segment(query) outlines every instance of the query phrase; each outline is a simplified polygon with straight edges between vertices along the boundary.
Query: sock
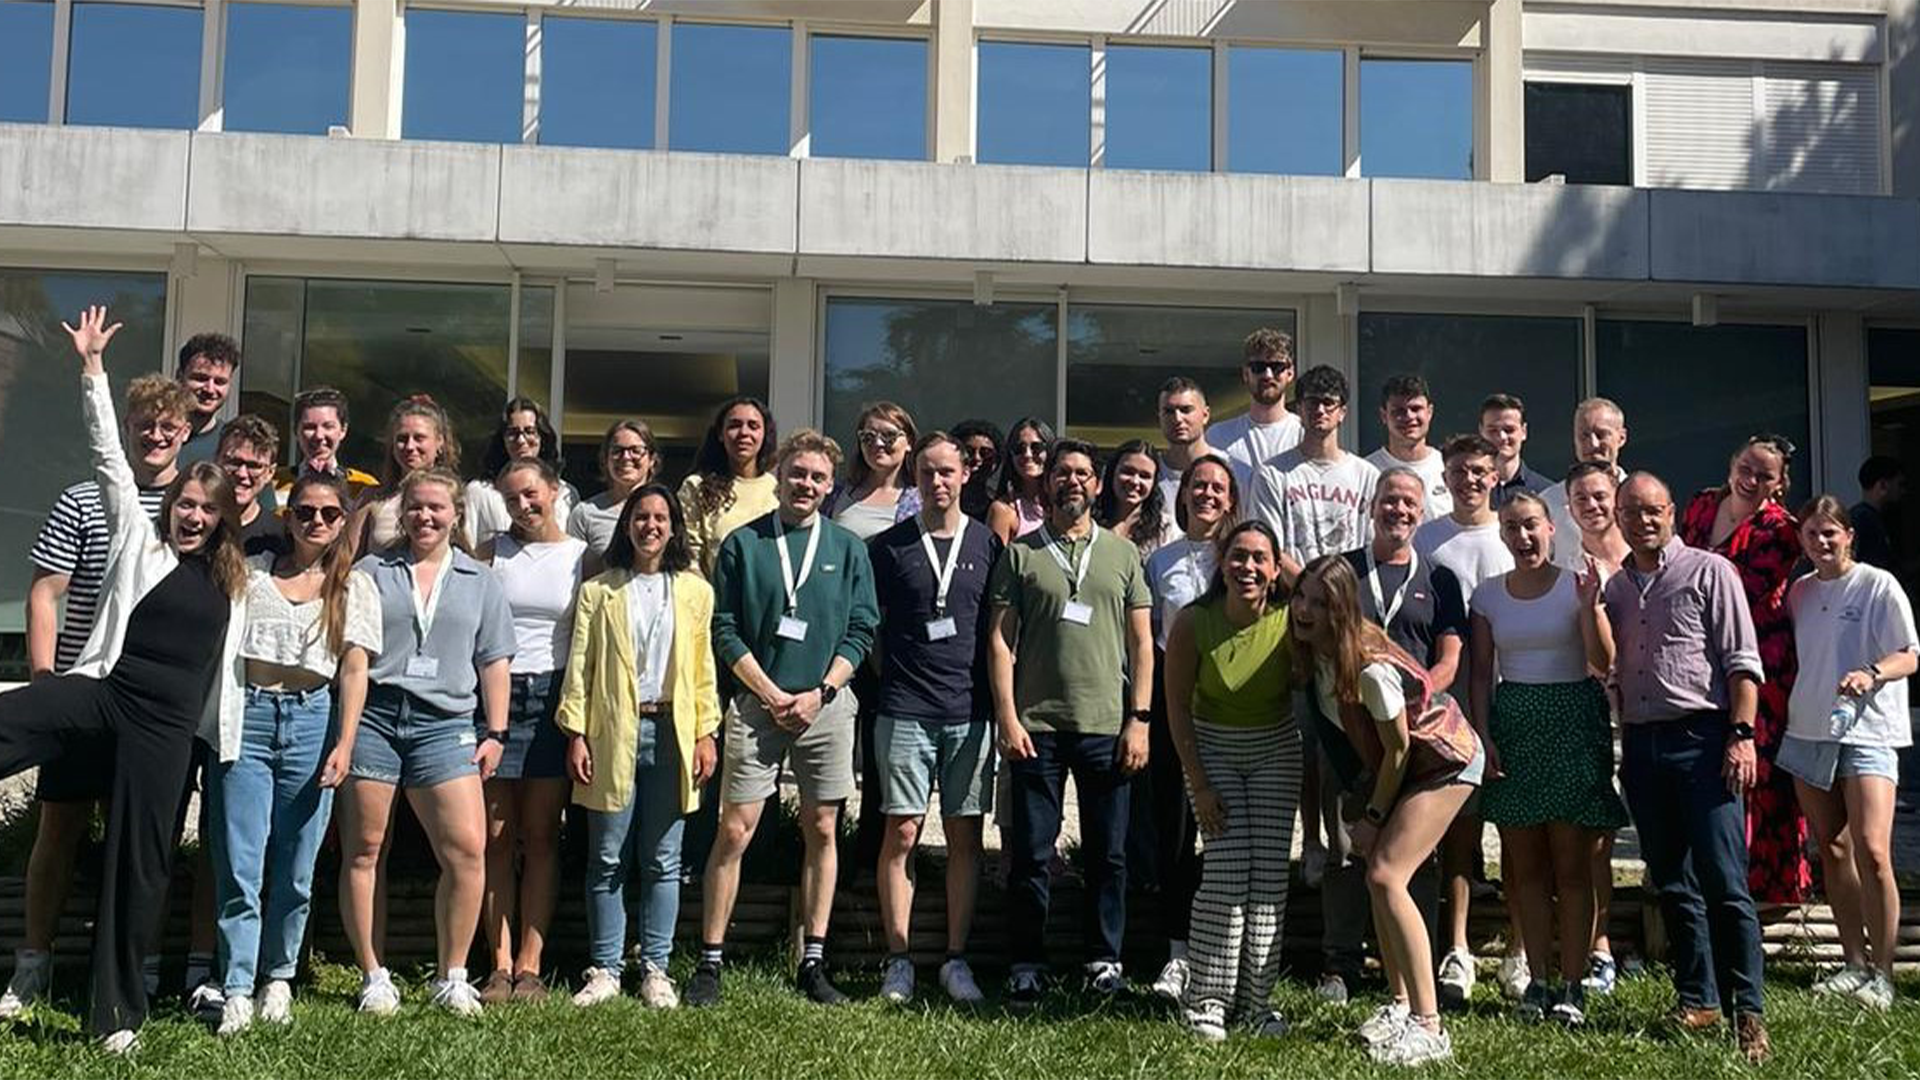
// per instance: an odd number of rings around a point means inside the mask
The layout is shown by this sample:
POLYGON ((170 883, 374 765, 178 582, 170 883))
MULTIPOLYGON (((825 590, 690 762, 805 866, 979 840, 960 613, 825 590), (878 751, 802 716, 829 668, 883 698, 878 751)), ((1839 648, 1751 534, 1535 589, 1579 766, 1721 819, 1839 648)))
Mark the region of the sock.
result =
POLYGON ((464 967, 448 967, 445 977, 445 982, 450 984, 458 982, 464 982, 468 981, 468 970, 464 967))
POLYGON ((387 968, 383 966, 363 974, 363 985, 372 985, 377 983, 390 981, 390 974, 387 968))
POLYGON ((1169 961, 1185 960, 1189 954, 1186 940, 1170 940, 1169 945, 1169 961))
POLYGON ((211 953, 199 952, 189 952, 186 962, 184 984, 186 991, 190 992, 210 980, 214 957, 211 953))
POLYGON ((724 948, 722 943, 703 943, 700 950, 699 962, 703 964, 710 964, 719 968, 723 963, 724 948))
POLYGON ((823 961, 824 953, 825 938, 820 936, 806 936, 803 942, 802 963, 823 961))

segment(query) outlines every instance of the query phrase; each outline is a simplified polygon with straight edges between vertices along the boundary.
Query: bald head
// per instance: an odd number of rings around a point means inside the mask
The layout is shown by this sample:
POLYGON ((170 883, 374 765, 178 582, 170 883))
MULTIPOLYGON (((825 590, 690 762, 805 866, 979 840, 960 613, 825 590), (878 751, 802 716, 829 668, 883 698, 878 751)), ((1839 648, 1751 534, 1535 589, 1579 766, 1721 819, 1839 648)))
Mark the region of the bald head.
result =
POLYGON ((1616 502, 1616 516, 1623 535, 1638 560, 1645 560, 1656 566, 1659 553, 1673 537, 1673 499, 1667 485, 1655 475, 1643 471, 1633 473, 1620 488, 1616 502))

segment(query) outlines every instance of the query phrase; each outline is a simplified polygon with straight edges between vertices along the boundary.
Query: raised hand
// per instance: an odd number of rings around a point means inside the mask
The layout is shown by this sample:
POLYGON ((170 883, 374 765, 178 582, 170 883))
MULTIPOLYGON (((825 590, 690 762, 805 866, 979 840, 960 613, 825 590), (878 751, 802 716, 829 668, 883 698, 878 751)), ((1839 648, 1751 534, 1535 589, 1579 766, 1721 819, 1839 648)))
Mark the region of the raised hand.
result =
POLYGON ((107 324, 107 308, 102 305, 91 305, 82 312, 77 328, 62 321, 62 327, 69 335, 76 353, 82 358, 84 368, 90 372, 100 370, 102 356, 107 345, 124 324, 118 322, 107 324))
POLYGON ((1596 561, 1591 554, 1583 554, 1583 568, 1575 576, 1576 591, 1578 598, 1583 605, 1590 607, 1596 606, 1601 595, 1602 575, 1596 561))

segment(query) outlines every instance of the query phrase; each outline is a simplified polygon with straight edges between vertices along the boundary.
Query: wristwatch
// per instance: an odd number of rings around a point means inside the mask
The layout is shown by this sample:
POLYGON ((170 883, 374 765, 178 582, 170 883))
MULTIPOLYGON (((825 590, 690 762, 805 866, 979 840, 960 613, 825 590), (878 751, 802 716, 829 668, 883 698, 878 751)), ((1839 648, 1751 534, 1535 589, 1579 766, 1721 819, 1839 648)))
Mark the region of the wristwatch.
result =
POLYGON ((1363 810, 1363 816, 1366 821, 1376 826, 1383 825, 1387 816, 1384 812, 1369 803, 1363 810))
POLYGON ((1870 676, 1877 685, 1883 681, 1883 675, 1881 670, 1876 662, 1867 664, 1864 669, 1870 676))
POLYGON ((1126 712, 1125 719, 1138 721, 1144 723, 1150 723, 1151 713, 1150 709, 1131 709, 1126 712))
POLYGON ((817 687, 822 706, 831 704, 837 698, 840 688, 824 681, 817 687))
POLYGON ((1755 729, 1751 723, 1737 722, 1731 725, 1731 739, 1739 741, 1752 741, 1755 737, 1755 729))
POLYGON ((508 738, 508 730, 499 730, 485 729, 480 732, 479 740, 483 742, 496 742, 504 745, 508 738))

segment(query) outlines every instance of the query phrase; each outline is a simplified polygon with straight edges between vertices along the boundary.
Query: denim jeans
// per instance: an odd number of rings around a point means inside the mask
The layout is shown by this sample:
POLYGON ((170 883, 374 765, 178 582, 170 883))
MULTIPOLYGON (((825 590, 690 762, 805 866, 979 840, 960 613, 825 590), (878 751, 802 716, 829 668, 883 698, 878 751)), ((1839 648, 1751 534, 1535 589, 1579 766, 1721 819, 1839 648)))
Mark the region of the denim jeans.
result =
POLYGON ((1676 720, 1625 725, 1621 778, 1646 863, 1648 877, 1658 893, 1666 926, 1674 981, 1680 1002, 1688 1007, 1719 1008, 1728 1003, 1734 1013, 1763 1011, 1761 930, 1748 885, 1748 859, 1743 801, 1730 792, 1721 774, 1730 722, 1725 713, 1695 713, 1676 720))
POLYGON ((215 765, 206 792, 209 814, 209 849, 216 887, 219 962, 226 994, 252 994, 260 968, 272 979, 291 979, 296 973, 309 913, 314 864, 330 817, 332 791, 319 788, 320 767, 332 742, 331 694, 325 686, 303 693, 248 689, 239 758, 215 765))
MULTIPOLYGON (((639 725, 633 796, 624 809, 610 812, 588 811, 588 858, 585 889, 592 965, 618 975, 622 970, 628 918, 626 897, 628 880, 637 865, 639 873, 637 913, 642 925, 641 955, 647 965, 665 971, 679 912, 682 842, 686 819, 681 813, 679 751, 671 718, 641 717, 639 725)), ((615 763, 595 763, 596 768, 615 767, 615 763)))
POLYGON ((1121 774, 1116 758, 1118 736, 1038 732, 1031 734, 1035 757, 1009 763, 1011 812, 1005 843, 1011 857, 1007 903, 1011 962, 1043 966, 1046 959, 1046 926, 1050 892, 1049 864, 1061 828, 1065 778, 1071 773, 1078 793, 1083 856, 1087 880, 1082 939, 1088 961, 1119 961, 1126 920, 1126 844, 1130 807, 1130 778, 1121 774))

